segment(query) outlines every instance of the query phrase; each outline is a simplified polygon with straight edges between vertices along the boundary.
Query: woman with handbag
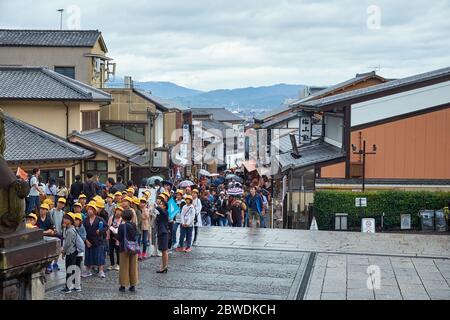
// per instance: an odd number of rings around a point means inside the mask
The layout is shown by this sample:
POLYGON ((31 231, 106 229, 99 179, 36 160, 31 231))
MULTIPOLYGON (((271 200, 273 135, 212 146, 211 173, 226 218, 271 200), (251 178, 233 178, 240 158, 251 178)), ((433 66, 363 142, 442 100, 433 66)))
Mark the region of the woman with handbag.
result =
POLYGON ((119 291, 123 292, 125 291, 125 287, 129 285, 129 291, 134 292, 138 281, 138 256, 140 249, 138 242, 136 241, 137 229, 136 224, 132 222, 133 212, 129 209, 125 209, 122 214, 122 216, 124 223, 119 225, 117 238, 119 242, 120 252, 120 260, 119 282, 120 286, 119 291))

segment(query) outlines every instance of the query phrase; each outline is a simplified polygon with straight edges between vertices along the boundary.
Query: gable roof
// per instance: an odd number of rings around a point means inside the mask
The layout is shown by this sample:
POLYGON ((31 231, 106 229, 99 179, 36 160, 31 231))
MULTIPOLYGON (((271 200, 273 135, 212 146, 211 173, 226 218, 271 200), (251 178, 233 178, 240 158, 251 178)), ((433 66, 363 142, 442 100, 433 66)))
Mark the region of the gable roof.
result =
POLYGON ((286 105, 276 108, 261 115, 255 118, 260 121, 263 121, 278 114, 291 110, 295 106, 303 102, 304 102, 320 98, 321 96, 333 94, 333 92, 337 90, 341 90, 347 87, 352 86, 360 82, 363 82, 373 78, 376 78, 382 81, 387 81, 386 79, 376 74, 374 70, 371 72, 358 74, 354 77, 339 83, 329 86, 310 95, 299 99, 286 105))
POLYGON ((145 150, 144 148, 125 140, 108 133, 101 130, 92 130, 94 131, 80 132, 74 132, 69 136, 69 140, 73 142, 78 142, 83 143, 83 141, 98 147, 109 151, 129 160, 131 158, 135 156, 144 152, 145 150))
POLYGON ((28 30, 6 29, 0 29, 0 46, 12 46, 17 47, 21 46, 44 47, 93 47, 100 37, 101 44, 104 48, 105 52, 107 51, 106 46, 101 36, 101 32, 97 30, 28 30))
POLYGON ((444 78, 444 80, 450 80, 450 67, 440 69, 395 80, 364 88, 354 90, 323 98, 315 100, 298 103, 299 106, 309 107, 315 109, 334 104, 354 100, 358 100, 355 102, 359 102, 372 99, 370 96, 375 94, 386 93, 388 96, 390 90, 401 89, 407 91, 409 86, 416 85, 433 80, 438 80, 444 78))
POLYGON ((294 158, 289 152, 275 156, 280 166, 281 172, 285 171, 289 169, 296 169, 313 165, 334 160, 341 158, 345 156, 345 152, 343 150, 325 142, 318 141, 309 145, 301 146, 299 148, 300 158, 294 158))
POLYGON ((55 72, 45 67, 25 67, 20 66, 16 67, 0 67, 0 100, 52 100, 75 101, 111 101, 111 95, 103 91, 88 85, 55 72))
POLYGON ((133 91, 145 99, 146 99, 154 104, 155 104, 156 108, 160 110, 161 111, 167 111, 172 108, 169 102, 161 99, 155 96, 150 92, 142 89, 139 89, 133 88, 133 91))
POLYGON ((77 160, 89 158, 94 156, 94 152, 71 143, 64 139, 17 119, 5 114, 5 125, 6 141, 5 160, 11 162, 27 161, 72 160, 77 160))
POLYGON ((232 112, 225 108, 189 108, 192 113, 193 117, 198 116, 206 116, 210 115, 212 118, 214 120, 222 122, 242 122, 245 120, 232 112))

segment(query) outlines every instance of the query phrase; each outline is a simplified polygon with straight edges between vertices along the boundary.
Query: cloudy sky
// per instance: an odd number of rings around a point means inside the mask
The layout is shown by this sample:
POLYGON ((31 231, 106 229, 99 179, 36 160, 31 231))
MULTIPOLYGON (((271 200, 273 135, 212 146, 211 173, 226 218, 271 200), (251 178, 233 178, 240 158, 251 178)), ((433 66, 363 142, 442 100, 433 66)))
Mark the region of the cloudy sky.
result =
POLYGON ((358 0, 313 1, 303 0, 154 0, 149 1, 83 0, 79 1, 49 0, 45 1, 25 0, 0 0, 0 28, 59 29, 59 8, 65 8, 63 28, 99 29, 103 34, 109 50, 109 54, 117 63, 117 72, 121 75, 131 75, 135 80, 171 81, 184 86, 204 90, 266 85, 284 83, 327 85, 348 79, 358 72, 366 72, 380 66, 380 74, 387 77, 401 77, 450 65, 450 0, 425 1, 421 0, 372 1, 358 0), (76 19, 78 9, 80 20, 76 19))

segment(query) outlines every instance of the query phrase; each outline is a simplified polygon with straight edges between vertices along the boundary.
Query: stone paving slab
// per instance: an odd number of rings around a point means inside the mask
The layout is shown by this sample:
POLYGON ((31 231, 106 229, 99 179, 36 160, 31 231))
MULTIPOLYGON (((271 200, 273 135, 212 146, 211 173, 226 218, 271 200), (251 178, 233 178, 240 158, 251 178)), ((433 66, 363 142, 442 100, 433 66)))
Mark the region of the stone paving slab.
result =
POLYGON ((244 248, 264 247, 276 250, 293 250, 311 252, 324 252, 385 255, 427 257, 450 258, 450 236, 446 234, 441 235, 419 234, 389 233, 378 233, 374 234, 355 232, 321 231, 274 229, 260 229, 221 227, 209 227, 200 229, 203 236, 200 237, 199 244, 203 246, 226 246, 244 248))
POLYGON ((310 300, 374 300, 420 300, 441 299, 450 300, 450 287, 448 279, 450 275, 449 260, 445 259, 395 257, 376 257, 360 255, 339 255, 322 253, 317 255, 315 263, 307 290, 305 299, 310 300), (371 281, 372 287, 368 287, 369 271, 379 269, 379 288, 376 281, 371 281), (382 262, 378 266, 377 262, 382 262))
POLYGON ((270 229, 208 227, 200 229, 199 244, 192 253, 171 253, 169 274, 161 275, 155 273, 159 266, 160 258, 152 258, 140 263, 141 281, 135 294, 118 292, 118 275, 116 271, 107 272, 107 279, 93 277, 82 280, 83 292, 63 296, 56 288, 64 283, 64 272, 60 271, 47 277, 47 299, 240 299, 295 299, 303 287, 303 283, 307 284, 306 293, 301 299, 347 299, 450 299, 450 237, 446 235, 398 234, 366 234, 354 232, 340 232, 270 229), (373 265, 380 269, 381 289, 367 289, 368 267, 373 265), (311 252, 317 252, 311 272, 304 273, 311 252))
POLYGON ((169 270, 168 274, 158 274, 154 272, 159 268, 160 258, 151 258, 139 263, 140 281, 135 294, 118 292, 118 271, 107 272, 107 279, 101 279, 95 276, 82 280, 83 292, 64 295, 59 292, 59 288, 47 291, 46 299, 119 299, 206 299, 210 300, 231 299, 287 299, 292 287, 297 286, 302 277, 296 274, 303 271, 300 268, 302 261, 308 254, 288 252, 284 253, 271 251, 223 248, 218 251, 208 248, 197 247, 190 253, 174 253, 170 255, 169 270), (243 261, 239 261, 241 256, 243 261))

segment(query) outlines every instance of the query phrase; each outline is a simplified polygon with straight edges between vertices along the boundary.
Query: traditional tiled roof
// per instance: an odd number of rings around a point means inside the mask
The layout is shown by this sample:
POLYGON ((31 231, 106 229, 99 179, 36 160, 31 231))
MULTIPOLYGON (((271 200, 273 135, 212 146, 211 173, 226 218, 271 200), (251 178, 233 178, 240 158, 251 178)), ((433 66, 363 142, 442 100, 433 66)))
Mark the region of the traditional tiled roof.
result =
POLYGON ((74 132, 69 136, 69 140, 75 142, 77 137, 82 140, 104 149, 109 150, 114 153, 125 158, 129 159, 135 156, 144 152, 145 150, 144 148, 125 140, 108 133, 101 130, 93 130, 95 131, 79 132, 74 132))
POLYGON ((327 143, 320 141, 316 141, 318 142, 312 144, 299 147, 300 158, 294 158, 290 152, 278 155, 276 158, 279 162, 281 171, 284 171, 290 169, 296 169, 309 166, 316 164, 333 160, 346 156, 341 149, 327 143))
POLYGON ((303 102, 310 101, 322 96, 330 94, 337 90, 343 89, 344 88, 369 79, 375 77, 379 78, 381 80, 386 81, 382 77, 377 75, 374 71, 366 73, 358 74, 355 77, 325 88, 314 93, 310 95, 297 100, 287 105, 282 106, 269 111, 255 118, 260 121, 263 121, 278 114, 291 110, 293 106, 297 105, 303 102))
POLYGON ((101 32, 97 30, 24 30, 4 29, 0 29, 0 46, 22 46, 45 47, 93 47, 98 39, 101 35, 101 32))
POLYGON ((172 108, 174 107, 169 102, 155 96, 150 92, 142 89, 139 89, 133 88, 134 93, 135 92, 144 98, 155 104, 156 108, 160 110, 161 111, 167 111, 172 108))
POLYGON ((51 100, 74 101, 111 101, 110 94, 81 82, 62 75, 44 67, 0 67, 0 100, 51 100))
POLYGON ((210 115, 212 119, 217 121, 224 122, 242 122, 245 120, 243 119, 232 112, 224 108, 189 108, 192 113, 193 117, 200 116, 206 116, 210 115))
POLYGON ((440 69, 395 80, 390 81, 376 85, 350 91, 335 95, 329 96, 324 98, 298 103, 299 106, 318 108, 328 105, 366 96, 373 94, 381 93, 389 90, 396 89, 423 82, 440 78, 449 77, 450 75, 450 67, 440 69))
POLYGON ((79 160, 89 158, 95 154, 91 151, 69 142, 66 140, 5 114, 6 149, 5 156, 6 161, 12 162, 31 161, 44 161, 79 160))

